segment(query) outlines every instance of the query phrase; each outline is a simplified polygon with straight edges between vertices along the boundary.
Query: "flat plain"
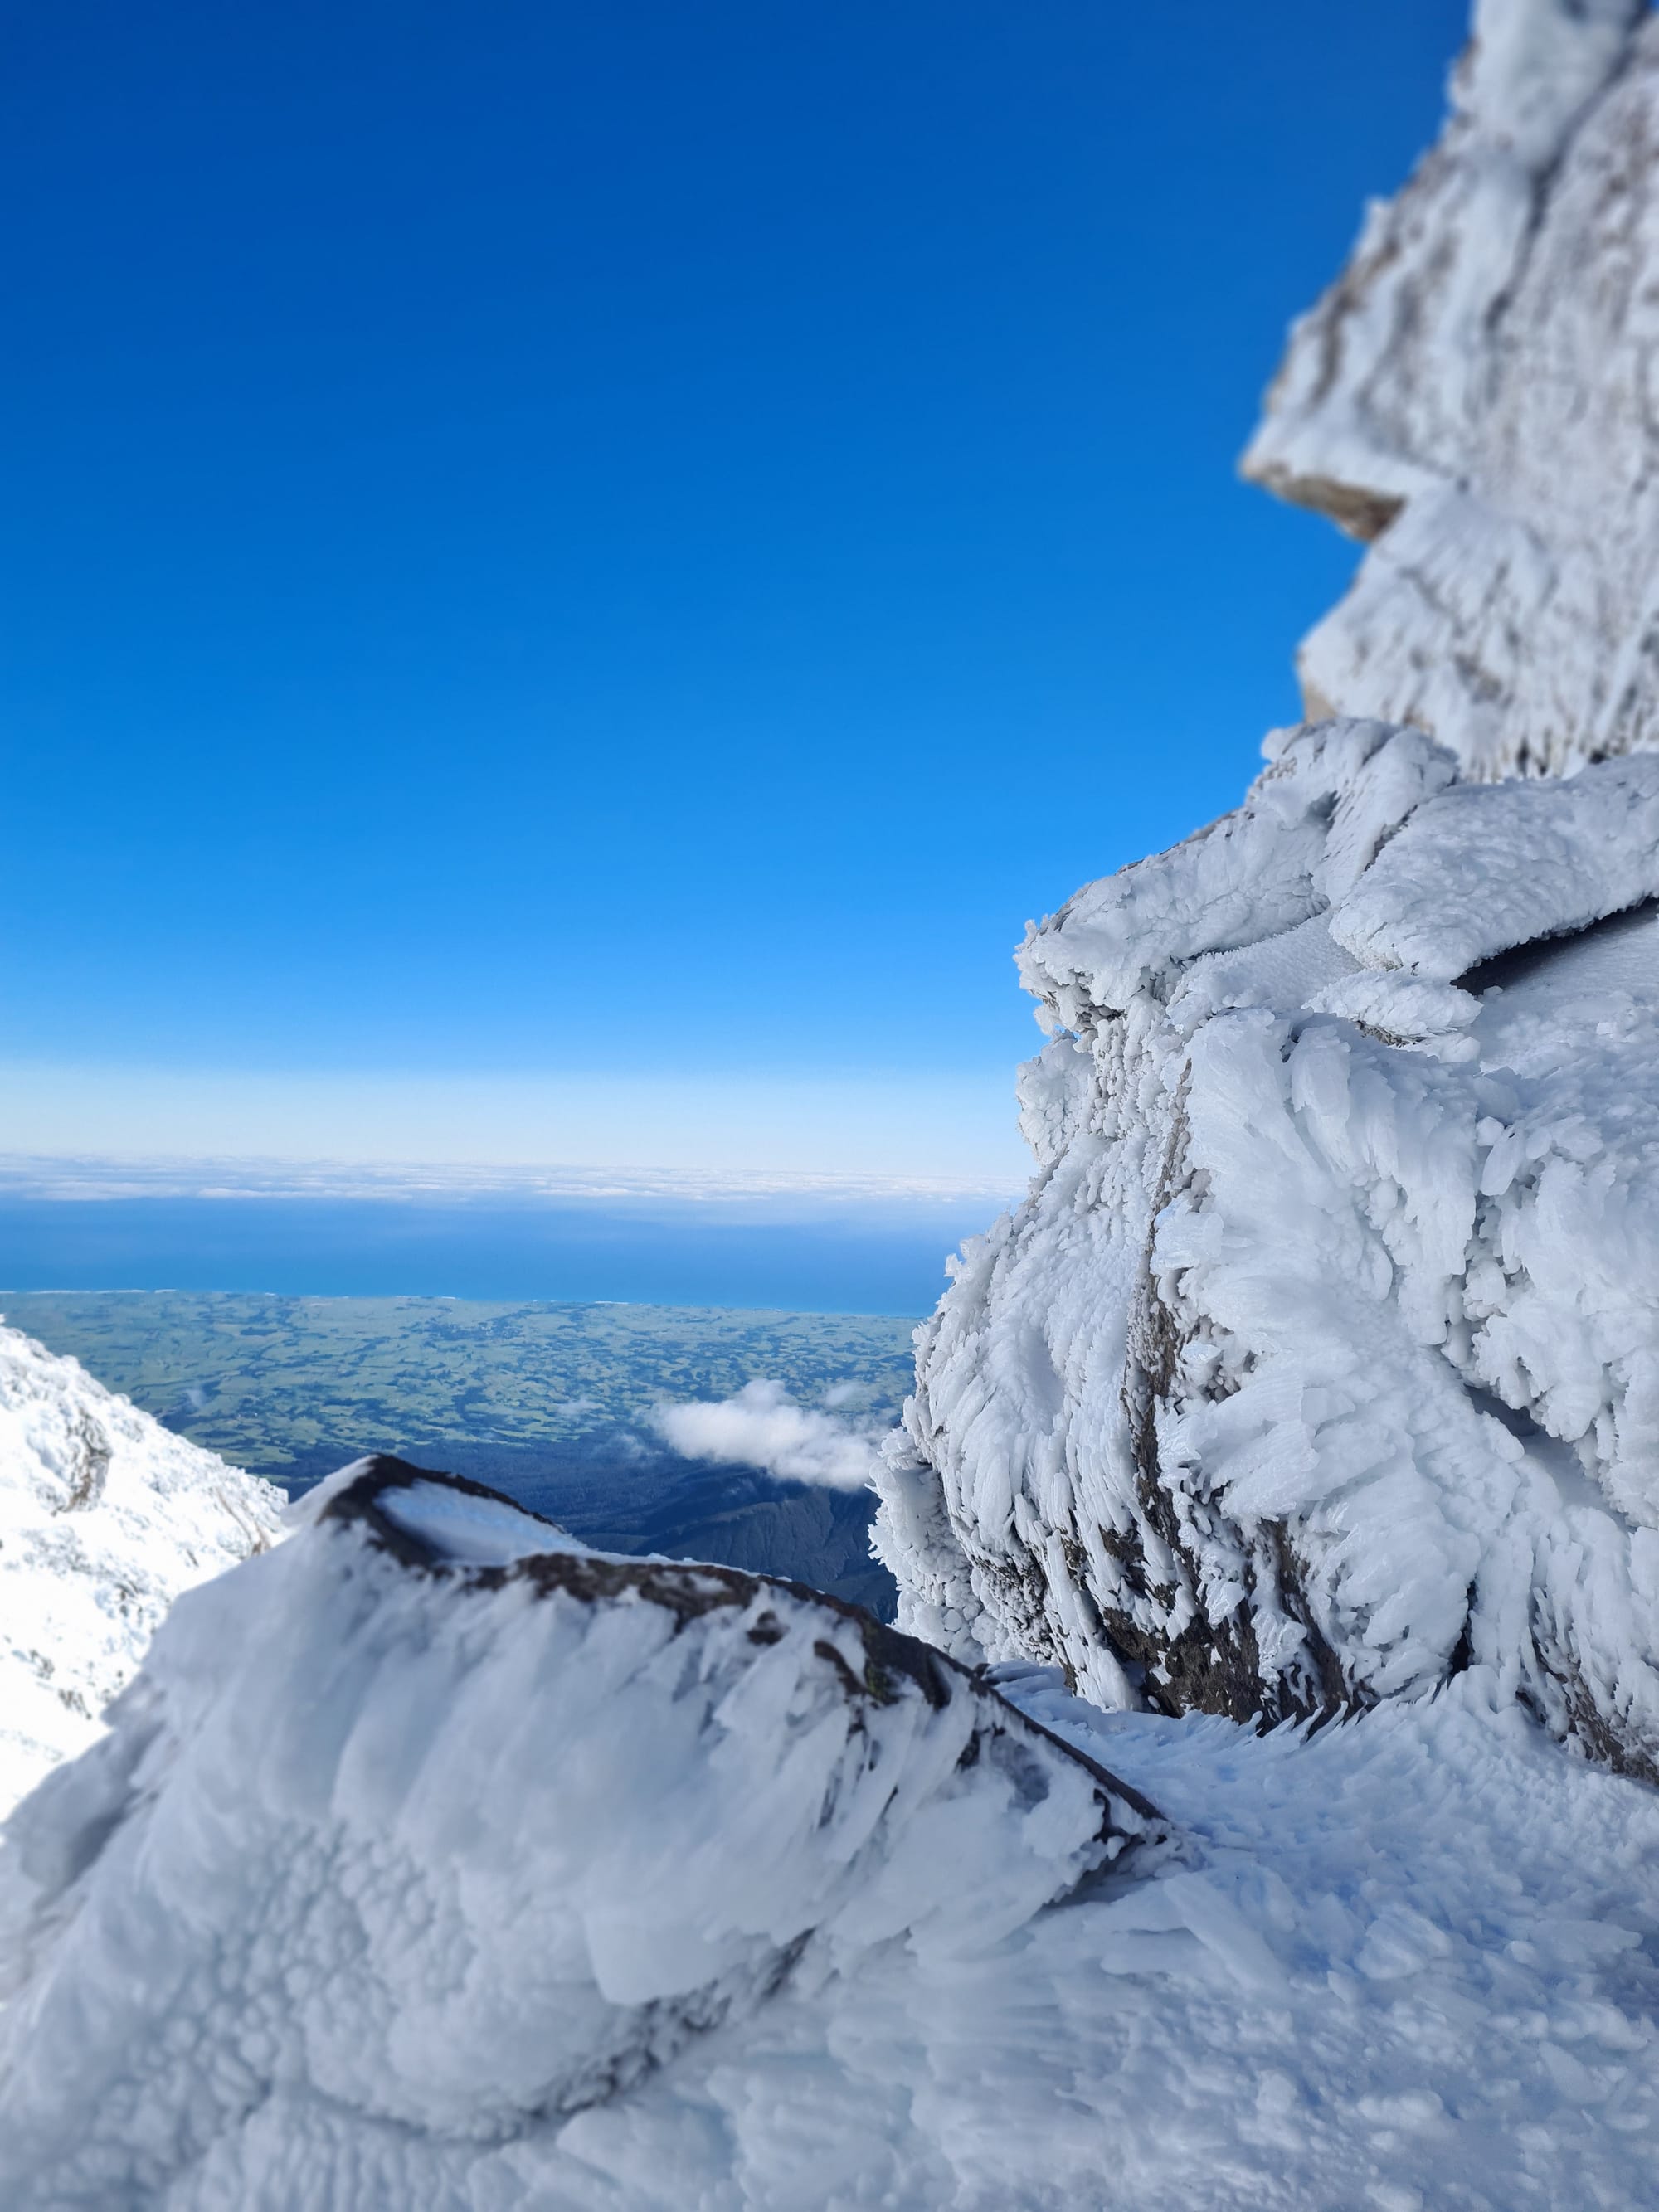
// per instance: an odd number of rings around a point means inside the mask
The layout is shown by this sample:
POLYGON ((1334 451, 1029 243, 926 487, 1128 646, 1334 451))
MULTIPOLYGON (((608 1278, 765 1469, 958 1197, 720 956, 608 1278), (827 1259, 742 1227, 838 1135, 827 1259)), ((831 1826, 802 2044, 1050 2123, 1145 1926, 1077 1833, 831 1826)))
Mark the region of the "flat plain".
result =
POLYGON ((296 1493, 352 1458, 381 1450, 489 1482, 608 1549, 703 1557, 809 1581, 890 1613, 891 1581, 866 1553, 872 1502, 865 1494, 811 1490, 742 1468, 689 1463, 671 1452, 650 1428, 651 1410, 662 1401, 723 1398, 756 1378, 775 1378, 804 1403, 839 1385, 842 1403, 884 1425, 896 1419, 914 1372, 909 1318, 609 1304, 491 1303, 415 1297, 332 1298, 201 1292, 0 1292, 4 1320, 87 1369, 178 1432, 296 1493))

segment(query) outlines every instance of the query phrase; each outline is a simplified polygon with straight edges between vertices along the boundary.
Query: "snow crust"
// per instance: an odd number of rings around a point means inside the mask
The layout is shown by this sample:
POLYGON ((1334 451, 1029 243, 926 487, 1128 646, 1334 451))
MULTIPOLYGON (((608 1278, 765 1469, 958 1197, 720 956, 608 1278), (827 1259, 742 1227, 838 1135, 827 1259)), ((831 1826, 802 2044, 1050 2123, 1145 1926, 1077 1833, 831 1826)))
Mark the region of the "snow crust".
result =
POLYGON ((1226 1720, 1095 1714, 1039 1671, 1004 1689, 1176 1811, 1186 1845, 1115 1895, 1083 1898, 945 1974, 890 1950, 810 1998, 787 1990, 750 2021, 702 2040, 627 2100, 576 2115, 549 2148, 521 2142, 479 2168, 445 2205, 504 2203, 574 2212, 837 2212, 881 2204, 937 2212, 1066 2212, 1106 2204, 1146 2212, 1499 2212, 1650 2203, 1656 2100, 1655 1856, 1659 1813, 1652 1792, 1571 1763, 1522 1722, 1493 1717, 1469 1677, 1434 1705, 1385 1711, 1307 1741, 1288 1731, 1261 1741, 1226 1720), (492 2201, 482 2175, 510 2175, 492 2201))
POLYGON ((877 1542, 902 1585, 901 1624, 963 1655, 1060 1662, 1102 1705, 1303 1716, 1435 1689, 1471 1662, 1595 1756, 1659 1775, 1659 761, 1608 761, 1565 781, 1468 782, 1421 732, 1336 721, 1270 740, 1271 763, 1239 812, 1179 848, 1082 893, 1026 941, 1022 969, 1058 1032, 1025 1079, 1024 1122, 1043 1170, 1026 1205, 972 1246, 921 1345, 907 1461, 889 1467, 877 1542))
POLYGON ((1371 545, 1351 594, 1305 640, 1299 659, 1309 713, 1380 717, 1432 731, 1472 773, 1564 772, 1583 761, 1659 744, 1654 641, 1659 637, 1659 425, 1650 374, 1659 307, 1650 277, 1659 228, 1653 145, 1659 130, 1659 29, 1644 0, 1480 0, 1443 138, 1395 199, 1371 206, 1348 267, 1318 306, 1299 322, 1243 465, 1246 474, 1291 499, 1322 510, 1371 545))
POLYGON ((283 1494, 174 1435, 94 1381, 74 1359, 56 1357, 15 1330, 0 1328, 0 1816, 57 1761, 82 1749, 99 1734, 102 1708, 134 1673, 152 1633, 179 1592, 273 1542, 279 1530, 283 1494))
POLYGON ((891 1953, 946 1983, 1090 1879, 1113 1879, 1168 1826, 1138 1795, 945 1660, 832 1599, 728 1569, 604 1557, 477 1486, 378 1459, 350 1471, 285 1545, 179 1600, 94 1748, 55 1772, 12 1817, 0 1855, 0 1966, 13 1997, 0 2021, 0 2197, 9 2206, 506 2203, 513 2195, 457 2193, 501 2142, 555 2137, 566 2118, 625 2093, 700 2034, 743 2019, 787 1986, 803 2002, 891 1953))
POLYGON ((296 2205, 431 2212, 842 2212, 876 2203, 962 2212, 1059 2212, 1110 2201, 1146 2212, 1455 2205, 1474 2211, 1647 2202, 1659 2112, 1659 1795, 1566 1759, 1474 1667, 1437 1699, 1263 1740, 1225 1719, 1101 1712, 1070 1693, 1059 1670, 1017 1662, 976 1678, 833 1601, 729 1570, 598 1556, 477 1487, 380 1459, 343 1471, 284 1545, 179 1600, 100 1741, 17 1809, 0 1844, 0 2197, 16 2211, 289 2212, 296 2205))

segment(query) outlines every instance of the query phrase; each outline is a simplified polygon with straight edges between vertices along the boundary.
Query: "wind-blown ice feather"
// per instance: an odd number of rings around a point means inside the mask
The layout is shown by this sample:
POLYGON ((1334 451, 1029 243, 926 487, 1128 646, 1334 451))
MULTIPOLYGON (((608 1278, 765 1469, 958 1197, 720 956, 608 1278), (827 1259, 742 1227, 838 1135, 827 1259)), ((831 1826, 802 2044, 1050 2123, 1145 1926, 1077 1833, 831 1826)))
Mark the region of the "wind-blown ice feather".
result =
POLYGON ((1339 713, 1268 742, 1269 765, 1238 810, 1170 851, 1083 889, 1026 939, 1019 965, 1054 1039, 1022 1077, 1022 1119, 1040 1170, 1029 1202, 971 1247, 921 1346, 908 1461, 891 1454, 878 1541, 903 1590, 900 1620, 963 1653, 1057 1661, 1104 1703, 1277 1717, 1427 1693, 1474 1664, 1582 1749, 1659 1779, 1659 426, 1645 394, 1659 258, 1659 24, 1633 0, 1481 0, 1444 139, 1394 204, 1373 210, 1351 268, 1296 334, 1246 470, 1373 542, 1351 596, 1304 648, 1308 692, 1339 713))
POLYGON ((1165 1826, 1139 1795, 939 1656, 831 1598, 724 1568, 598 1555, 480 1487, 380 1459, 349 1470, 304 1506, 298 1535, 177 1605, 98 1747, 52 1778, 15 1816, 0 1862, 0 1953, 22 1993, 0 2022, 0 2194, 7 2203, 254 2201, 265 2185, 272 2106, 289 2115, 292 2202, 343 2202, 337 2126, 350 2123, 371 2205, 392 2203, 396 2166, 378 2165, 387 2133, 438 2147, 543 2127, 629 2089, 698 2034, 744 2015, 783 1987, 817 1988, 887 1944, 940 1966, 993 1947, 1165 1826))
POLYGON ((1443 138, 1395 199, 1372 206, 1348 268, 1297 331, 1244 465, 1247 476, 1329 516, 1370 546, 1351 593, 1304 641, 1299 661, 1310 714, 1371 716, 1427 728, 1474 775, 1549 771, 1659 744, 1659 420, 1652 406, 1651 364, 1659 319, 1651 275, 1659 254, 1659 30, 1644 0, 1479 0, 1472 42, 1453 80, 1453 112, 1443 138))
POLYGON ((56 1761, 81 1749, 98 1735, 102 1708, 135 1672, 151 1634, 181 1590, 276 1540, 284 1500, 278 1491, 182 1439, 92 1379, 74 1359, 57 1358, 12 1329, 0 1328, 0 1818, 56 1761))

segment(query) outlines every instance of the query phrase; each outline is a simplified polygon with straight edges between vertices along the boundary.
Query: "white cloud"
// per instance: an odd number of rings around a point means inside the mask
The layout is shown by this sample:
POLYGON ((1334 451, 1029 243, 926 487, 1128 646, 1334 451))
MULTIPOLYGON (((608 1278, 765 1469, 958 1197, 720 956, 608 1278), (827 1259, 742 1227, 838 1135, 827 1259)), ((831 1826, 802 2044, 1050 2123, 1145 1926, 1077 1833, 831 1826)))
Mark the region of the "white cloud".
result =
POLYGON ((1012 1177, 1001 1180, 738 1169, 690 1170, 634 1166, 599 1169, 575 1164, 299 1159, 250 1157, 95 1155, 0 1150, 0 1195, 64 1201, 145 1198, 442 1201, 471 1200, 700 1211, 706 1218, 763 1212, 778 1218, 857 1218, 984 1203, 989 1212, 1015 1200, 1023 1187, 1012 1177))
POLYGON ((868 1406, 874 1396, 874 1386, 867 1381, 847 1381, 834 1385, 824 1391, 819 1402, 831 1412, 854 1412, 868 1406))
POLYGON ((220 1070, 0 1061, 0 1153, 110 1158, 153 1158, 514 1166, 552 1163, 567 1170, 633 1169, 745 1180, 759 1176, 888 1179, 1018 1192, 1030 1168, 1015 1130, 1012 1066, 855 1071, 736 1068, 720 1071, 482 1073, 220 1070))
POLYGON ((866 1422, 854 1423, 821 1408, 805 1407, 790 1399, 781 1382, 758 1379, 725 1401, 690 1402, 660 1406, 651 1418, 659 1433, 684 1457, 751 1465, 780 1477, 845 1490, 860 1489, 870 1480, 877 1467, 883 1430, 866 1422))

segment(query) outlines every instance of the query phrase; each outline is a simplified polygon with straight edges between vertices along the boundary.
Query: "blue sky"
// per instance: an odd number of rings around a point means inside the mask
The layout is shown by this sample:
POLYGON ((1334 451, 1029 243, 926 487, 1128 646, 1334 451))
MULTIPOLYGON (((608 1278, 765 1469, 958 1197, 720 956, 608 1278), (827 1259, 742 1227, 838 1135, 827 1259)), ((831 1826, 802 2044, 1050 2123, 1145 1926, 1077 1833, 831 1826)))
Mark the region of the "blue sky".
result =
POLYGON ((1009 1074, 1036 1038, 1008 958, 1025 919, 1236 800, 1267 726, 1294 717, 1291 648, 1351 573, 1353 549, 1232 477, 1286 323, 1337 270, 1368 194, 1392 189, 1433 134, 1464 11, 1449 0, 1170 0, 1150 9, 1112 0, 613 0, 613 4, 63 4, 12 20, 0 151, 7 191, 0 707, 7 760, 1 1149, 538 1158, 1000 1176, 1015 1169, 1009 1074))

